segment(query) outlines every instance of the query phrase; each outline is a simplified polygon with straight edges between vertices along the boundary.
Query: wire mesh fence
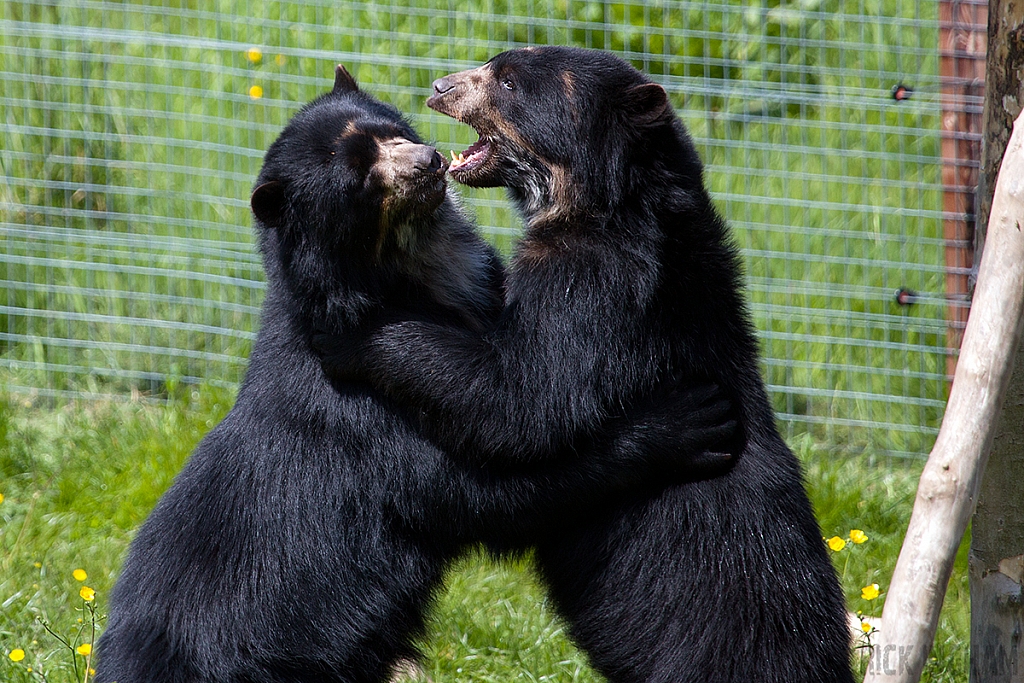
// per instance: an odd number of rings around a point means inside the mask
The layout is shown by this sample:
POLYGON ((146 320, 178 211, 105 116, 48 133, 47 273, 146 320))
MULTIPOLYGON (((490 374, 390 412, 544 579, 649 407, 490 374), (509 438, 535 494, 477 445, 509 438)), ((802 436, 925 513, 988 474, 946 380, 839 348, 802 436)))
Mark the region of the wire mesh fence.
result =
MULTIPOLYGON (((939 4, 931 0, 652 2, 579 2, 575 0, 405 0, 372 3, 319 0, 254 3, 225 0, 209 5, 181 0, 7 2, 0 8, 0 356, 7 390, 37 396, 78 397, 162 395, 169 380, 238 383, 257 322, 263 280, 251 233, 248 197, 265 148, 299 105, 330 87, 334 63, 345 63, 363 87, 408 113, 415 126, 444 150, 468 147, 474 133, 424 107, 434 77, 478 64, 508 47, 547 42, 615 50, 666 87, 707 163, 707 180, 745 255, 749 296, 763 343, 765 372, 780 416, 791 438, 805 432, 829 447, 916 454, 928 451, 942 414, 946 389, 947 305, 940 119, 939 4)), ((498 191, 464 191, 484 233, 507 251, 519 230, 517 220, 498 191)))

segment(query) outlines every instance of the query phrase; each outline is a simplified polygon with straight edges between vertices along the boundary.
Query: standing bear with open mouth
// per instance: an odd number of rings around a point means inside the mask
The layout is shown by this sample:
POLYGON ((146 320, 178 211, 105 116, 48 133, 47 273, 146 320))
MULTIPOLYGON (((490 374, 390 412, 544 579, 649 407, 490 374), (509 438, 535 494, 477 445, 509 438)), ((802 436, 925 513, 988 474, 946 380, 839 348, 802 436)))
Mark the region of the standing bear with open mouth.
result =
POLYGON ((481 139, 453 160, 449 174, 471 187, 505 186, 522 214, 527 229, 510 264, 505 308, 496 324, 481 333, 422 320, 384 321, 360 333, 357 354, 326 344, 325 368, 339 376, 361 375, 394 400, 426 413, 439 441, 454 452, 490 453, 526 462, 593 429, 621 406, 643 398, 662 377, 720 384, 737 402, 746 443, 734 467, 723 476, 664 487, 572 521, 553 520, 536 539, 538 566, 573 637, 612 683, 687 681, 747 683, 851 683, 848 630, 842 594, 803 486, 800 465, 779 435, 758 368, 757 343, 742 294, 739 256, 703 185, 700 158, 662 89, 615 55, 580 49, 542 46, 501 53, 483 66, 438 79, 428 106, 475 128, 481 139))
MULTIPOLYGON (((98 644, 96 683, 384 683, 398 659, 415 656, 414 640, 423 632, 426 611, 449 563, 474 543, 515 537, 648 481, 684 476, 700 463, 686 458, 734 432, 727 402, 711 387, 668 392, 669 413, 688 424, 666 449, 648 442, 666 420, 664 406, 650 407, 650 415, 610 422, 608 432, 592 433, 598 456, 581 459, 566 447, 556 460, 516 471, 469 466, 456 462, 421 433, 418 413, 401 409, 364 384, 330 381, 311 345, 315 329, 344 334, 369 316, 393 309, 412 310, 437 323, 465 330, 486 330, 501 309, 502 268, 447 189, 445 160, 420 138, 396 110, 361 91, 347 71, 338 66, 334 88, 299 110, 267 152, 251 202, 268 285, 260 327, 237 400, 227 417, 205 437, 136 536, 111 597, 109 623, 98 644)), ((713 467, 724 459, 711 453, 706 460, 713 467)))

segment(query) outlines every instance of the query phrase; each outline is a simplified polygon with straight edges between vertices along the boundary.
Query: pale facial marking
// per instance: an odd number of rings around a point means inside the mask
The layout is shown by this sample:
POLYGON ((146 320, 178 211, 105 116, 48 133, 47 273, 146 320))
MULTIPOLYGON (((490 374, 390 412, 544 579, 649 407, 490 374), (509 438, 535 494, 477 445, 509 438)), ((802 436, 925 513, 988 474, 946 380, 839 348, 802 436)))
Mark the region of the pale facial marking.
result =
MULTIPOLYGON (((417 158, 422 162, 423 145, 401 137, 377 140, 378 155, 372 171, 377 177, 385 192, 381 206, 381 224, 376 247, 377 253, 381 253, 389 236, 393 234, 400 248, 406 250, 412 249, 416 239, 415 233, 411 228, 411 222, 406 220, 409 209, 408 201, 422 201, 422 196, 418 197, 423 191, 424 169, 416 166, 417 158)), ((443 188, 439 188, 438 202, 444 197, 443 188)))

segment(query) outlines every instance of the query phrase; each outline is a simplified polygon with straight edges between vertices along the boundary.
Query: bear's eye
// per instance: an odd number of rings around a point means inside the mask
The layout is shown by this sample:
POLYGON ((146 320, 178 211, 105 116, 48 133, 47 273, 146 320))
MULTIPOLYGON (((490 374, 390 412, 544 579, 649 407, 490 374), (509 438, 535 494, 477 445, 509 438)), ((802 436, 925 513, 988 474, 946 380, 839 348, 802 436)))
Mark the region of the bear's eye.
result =
POLYGON ((506 77, 502 79, 501 85, 507 90, 511 91, 515 89, 515 85, 511 78, 506 77))

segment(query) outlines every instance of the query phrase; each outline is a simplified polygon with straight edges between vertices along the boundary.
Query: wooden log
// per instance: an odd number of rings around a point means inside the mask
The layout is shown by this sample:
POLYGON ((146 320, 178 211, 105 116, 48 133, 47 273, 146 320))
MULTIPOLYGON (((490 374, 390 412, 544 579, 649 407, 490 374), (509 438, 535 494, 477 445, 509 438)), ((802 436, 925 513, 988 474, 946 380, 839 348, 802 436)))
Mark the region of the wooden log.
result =
MULTIPOLYGON (((1024 499, 1021 488, 1024 477, 1024 345, 1018 348, 1014 369, 979 490, 975 513, 972 519, 969 567, 971 614, 971 683, 1019 683, 1024 677, 1024 643, 1020 637, 1024 625, 1024 499)), ((983 151, 979 176, 977 210, 976 254, 982 255, 987 221, 992 202, 993 188, 1015 119, 1024 108, 1024 4, 1016 0, 990 0, 989 36, 985 92, 983 151)))
POLYGON ((964 337, 949 400, 938 438, 921 476, 912 515, 883 609, 882 623, 864 683, 916 683, 932 648, 939 615, 955 556, 975 505, 980 479, 986 463, 1024 323, 1024 119, 1024 113, 1017 118, 998 176, 973 304, 964 337))

